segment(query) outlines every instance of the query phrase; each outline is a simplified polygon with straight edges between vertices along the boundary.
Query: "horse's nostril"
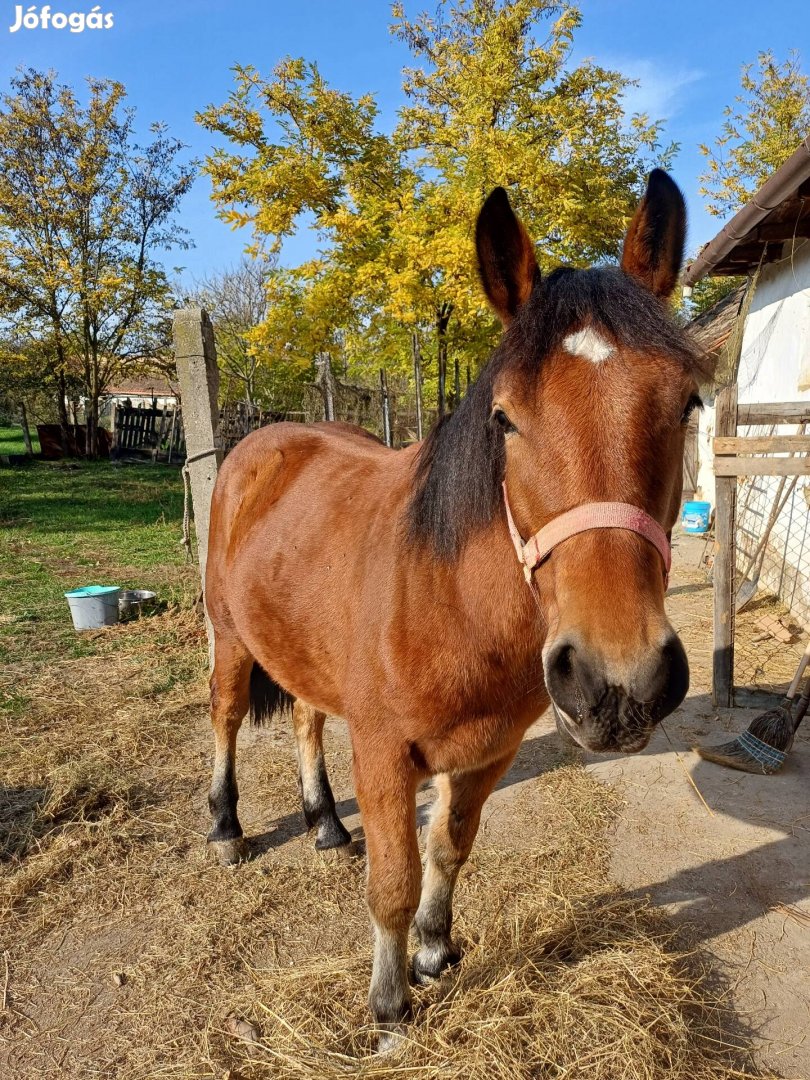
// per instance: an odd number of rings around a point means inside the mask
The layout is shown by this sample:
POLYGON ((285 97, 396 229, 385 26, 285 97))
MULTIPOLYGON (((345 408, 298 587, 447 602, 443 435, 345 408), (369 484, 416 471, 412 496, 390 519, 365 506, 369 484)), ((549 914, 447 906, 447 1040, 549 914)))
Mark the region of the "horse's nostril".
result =
POLYGON ((555 667, 558 674, 564 678, 569 678, 573 672, 573 646, 566 646, 561 651, 555 661, 555 667))
POLYGON ((592 684, 594 680, 587 664, 583 664, 577 654, 575 646, 569 642, 560 642, 552 650, 547 658, 546 669, 547 688, 554 702, 572 721, 580 723, 594 701, 598 699, 601 688, 592 684))

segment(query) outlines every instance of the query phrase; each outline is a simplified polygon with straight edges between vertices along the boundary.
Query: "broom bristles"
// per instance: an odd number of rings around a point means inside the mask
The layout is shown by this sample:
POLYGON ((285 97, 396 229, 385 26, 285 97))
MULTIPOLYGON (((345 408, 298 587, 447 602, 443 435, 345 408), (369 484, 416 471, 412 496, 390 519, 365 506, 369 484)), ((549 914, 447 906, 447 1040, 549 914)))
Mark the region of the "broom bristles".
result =
POLYGON ((693 747, 703 759, 743 771, 768 775, 774 774, 780 770, 793 742, 794 726, 790 703, 785 703, 779 707, 762 714, 754 719, 747 730, 730 742, 714 747, 693 747))

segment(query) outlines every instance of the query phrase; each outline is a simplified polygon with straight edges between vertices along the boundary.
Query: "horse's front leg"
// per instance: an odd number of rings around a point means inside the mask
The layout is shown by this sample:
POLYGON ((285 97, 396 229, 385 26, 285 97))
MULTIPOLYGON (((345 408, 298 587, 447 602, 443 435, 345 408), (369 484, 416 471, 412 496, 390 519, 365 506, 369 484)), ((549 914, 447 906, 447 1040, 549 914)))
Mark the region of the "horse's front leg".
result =
POLYGON ((414 977, 419 983, 427 983, 438 977, 446 967, 457 962, 460 956, 451 939, 453 893, 459 872, 468 857, 478 830, 483 804, 513 759, 515 750, 483 768, 462 773, 439 775, 435 781, 438 791, 427 839, 424 877, 421 897, 414 924, 421 945, 414 957, 413 965, 414 977))
POLYGON ((368 859, 367 899, 374 930, 374 955, 369 1004, 374 1021, 379 1030, 379 1051, 384 1052, 395 1047, 402 1031, 401 1023, 410 1013, 407 955, 409 930, 419 901, 421 873, 416 827, 415 799, 418 776, 408 754, 377 756, 377 747, 370 747, 365 754, 355 746, 354 761, 355 785, 362 816, 368 859))

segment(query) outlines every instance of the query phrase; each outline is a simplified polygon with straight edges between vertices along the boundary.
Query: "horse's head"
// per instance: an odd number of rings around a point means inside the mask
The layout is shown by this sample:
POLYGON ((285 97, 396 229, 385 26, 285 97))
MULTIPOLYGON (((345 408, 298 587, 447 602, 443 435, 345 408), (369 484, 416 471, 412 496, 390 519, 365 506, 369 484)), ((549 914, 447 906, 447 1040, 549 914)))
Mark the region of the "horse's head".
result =
MULTIPOLYGON (((477 223, 477 248, 484 289, 506 328, 489 380, 491 424, 505 449, 504 477, 516 529, 525 540, 567 511, 595 503, 618 503, 640 508, 669 533, 679 512, 685 432, 690 411, 697 405, 697 357, 668 313, 666 303, 676 285, 683 254, 686 209, 679 189, 663 171, 655 170, 626 235, 621 267, 555 271, 545 280, 539 273, 532 244, 500 188, 487 199, 477 223)), ((569 536, 534 570, 533 583, 548 629, 543 658, 546 685, 563 725, 581 746, 597 751, 644 749, 655 724, 680 704, 689 689, 687 656, 664 611, 665 576, 660 551, 644 536, 624 528, 600 528, 569 536)))

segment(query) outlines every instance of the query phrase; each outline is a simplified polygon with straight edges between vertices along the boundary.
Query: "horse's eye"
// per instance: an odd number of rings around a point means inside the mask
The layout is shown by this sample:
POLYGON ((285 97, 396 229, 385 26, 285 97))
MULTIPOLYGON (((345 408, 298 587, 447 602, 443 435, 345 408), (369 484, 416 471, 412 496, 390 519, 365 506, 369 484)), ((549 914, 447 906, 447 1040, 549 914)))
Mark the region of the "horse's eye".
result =
POLYGON ((689 398, 680 421, 684 424, 688 422, 695 409, 703 409, 703 401, 696 393, 689 398))
POLYGON ((515 433, 517 429, 512 423, 506 413, 501 408, 497 407, 493 410, 491 417, 492 421, 500 427, 505 434, 515 433))

